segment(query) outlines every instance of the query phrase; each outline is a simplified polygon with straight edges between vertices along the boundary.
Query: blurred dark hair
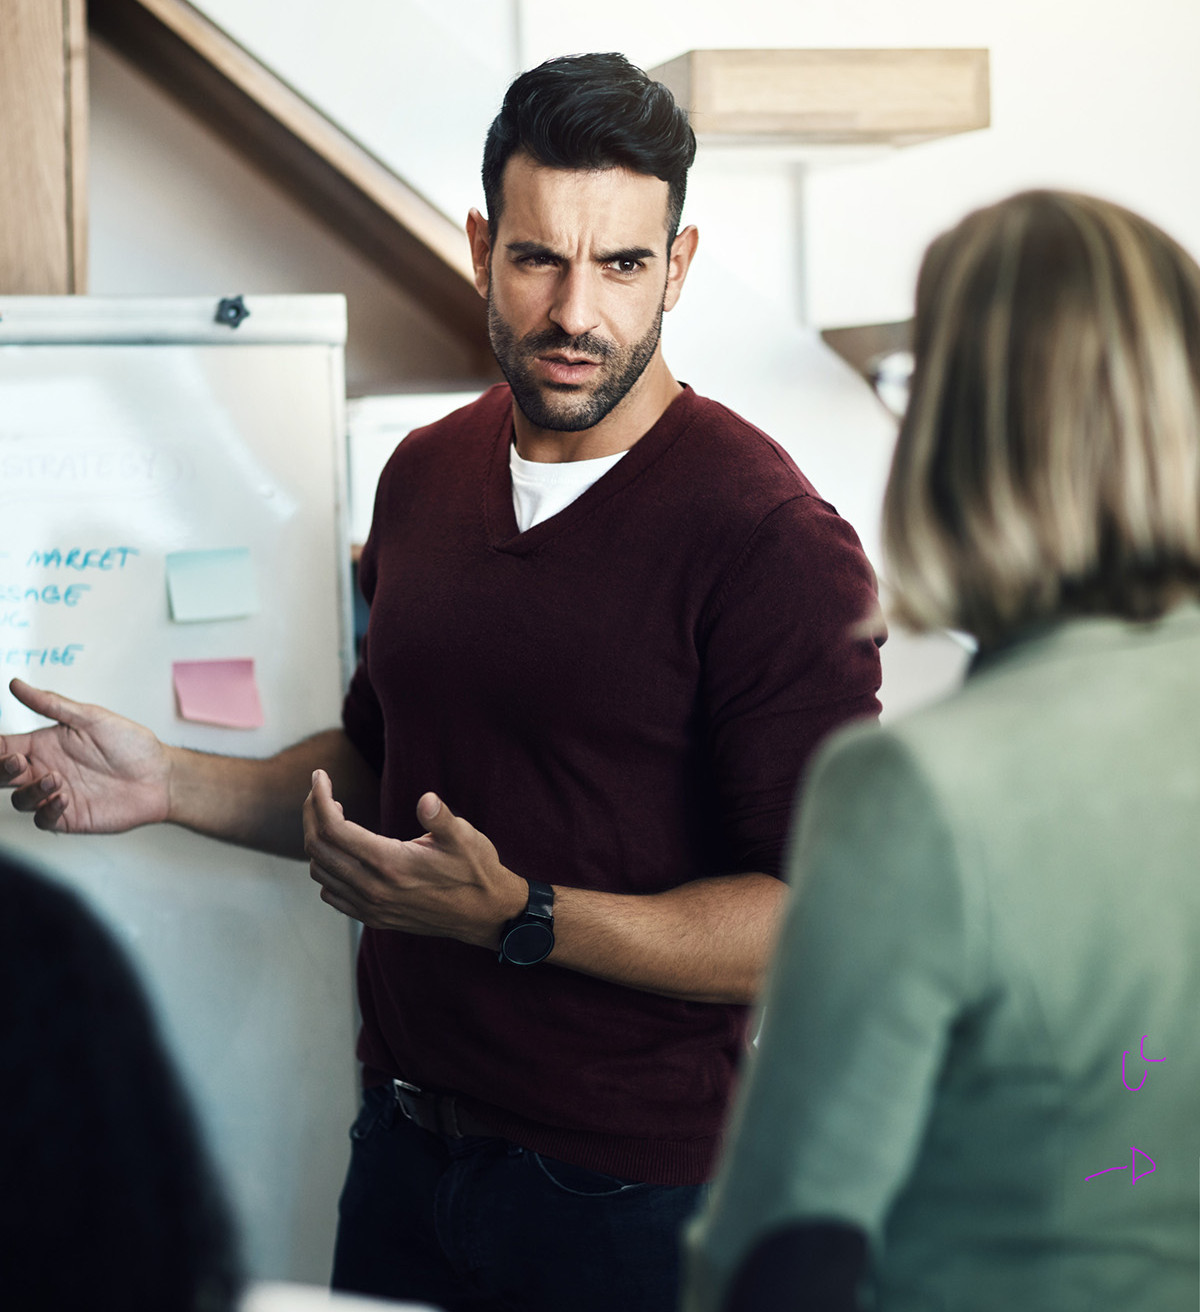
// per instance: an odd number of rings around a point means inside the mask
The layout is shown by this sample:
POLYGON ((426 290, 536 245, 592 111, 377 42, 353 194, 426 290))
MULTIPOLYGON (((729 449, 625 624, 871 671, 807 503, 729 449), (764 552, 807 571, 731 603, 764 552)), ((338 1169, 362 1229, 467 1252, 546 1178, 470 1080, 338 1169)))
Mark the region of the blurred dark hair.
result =
POLYGON ((30 873, 0 855, 0 1263, 0 1300, 21 1312, 119 1309, 123 1312, 225 1312, 235 1306, 242 1283, 232 1221, 203 1149, 186 1098, 163 1046, 142 989, 116 943, 74 893, 30 873))
POLYGON ((665 180, 669 186, 667 219, 668 249, 677 232, 685 199, 687 172, 695 156, 696 142, 685 110, 678 106, 667 87, 651 79, 619 53, 598 53, 554 58, 520 75, 509 87, 501 109, 489 130, 484 149, 482 176, 489 223, 494 233, 503 209, 502 181, 505 168, 513 154, 524 152, 542 166, 572 170, 597 170, 619 167, 665 180))

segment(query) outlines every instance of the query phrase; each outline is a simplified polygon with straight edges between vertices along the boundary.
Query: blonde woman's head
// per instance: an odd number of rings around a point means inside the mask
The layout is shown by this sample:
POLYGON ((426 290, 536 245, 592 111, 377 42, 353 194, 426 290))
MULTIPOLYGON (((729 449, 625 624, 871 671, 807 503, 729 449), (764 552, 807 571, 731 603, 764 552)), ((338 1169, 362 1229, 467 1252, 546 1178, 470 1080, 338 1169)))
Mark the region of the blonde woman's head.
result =
POLYGON ((977 211, 932 243, 918 279, 912 387, 884 502, 884 532, 897 617, 918 629, 946 626, 974 633, 985 646, 1028 624, 1065 614, 1111 614, 1151 619, 1185 596, 1200 596, 1200 269, 1179 245, 1151 223, 1108 201, 1062 192, 1034 190, 977 211))

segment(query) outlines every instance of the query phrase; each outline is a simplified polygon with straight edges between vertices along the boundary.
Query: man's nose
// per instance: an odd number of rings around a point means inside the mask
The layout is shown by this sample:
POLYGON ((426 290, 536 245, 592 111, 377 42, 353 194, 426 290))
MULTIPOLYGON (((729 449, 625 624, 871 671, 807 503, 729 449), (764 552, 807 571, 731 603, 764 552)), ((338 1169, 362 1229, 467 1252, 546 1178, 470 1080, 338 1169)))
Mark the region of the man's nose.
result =
POLYGON ((550 319, 566 333, 573 337, 579 337, 597 328, 600 322, 597 272, 585 266, 574 266, 565 268, 560 276, 550 311, 550 319))

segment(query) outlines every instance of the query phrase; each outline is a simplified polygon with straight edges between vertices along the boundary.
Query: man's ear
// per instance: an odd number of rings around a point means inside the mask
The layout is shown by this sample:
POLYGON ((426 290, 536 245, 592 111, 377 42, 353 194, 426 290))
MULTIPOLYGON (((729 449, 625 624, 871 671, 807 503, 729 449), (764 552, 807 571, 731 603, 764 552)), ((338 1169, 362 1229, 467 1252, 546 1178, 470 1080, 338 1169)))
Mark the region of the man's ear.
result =
POLYGON ((672 309, 678 300, 698 244, 698 230, 694 225, 690 225, 678 233, 670 249, 668 261, 668 273, 663 305, 663 309, 668 311, 672 309))
POLYGON ((469 212, 466 223, 466 230, 470 245, 474 274, 474 284, 481 297, 486 298, 488 293, 489 277, 489 260, 491 249, 489 224, 478 209, 472 208, 469 212))

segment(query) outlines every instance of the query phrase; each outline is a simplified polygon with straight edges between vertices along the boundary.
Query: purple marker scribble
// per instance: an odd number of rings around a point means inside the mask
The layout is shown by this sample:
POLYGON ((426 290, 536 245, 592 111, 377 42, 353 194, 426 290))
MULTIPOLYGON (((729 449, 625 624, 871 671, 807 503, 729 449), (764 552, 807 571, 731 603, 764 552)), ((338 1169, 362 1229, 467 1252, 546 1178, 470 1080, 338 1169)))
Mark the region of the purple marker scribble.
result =
POLYGON ((1123 1171, 1131 1168, 1122 1166, 1120 1167, 1105 1168, 1101 1171, 1085 1177, 1085 1181, 1095 1178, 1098 1178, 1099 1175, 1113 1171, 1123 1171))
POLYGON ((1144 1178, 1156 1170, 1156 1162, 1148 1154, 1131 1145, 1131 1166, 1105 1168, 1101 1171, 1085 1177, 1085 1181, 1095 1178, 1102 1174, 1112 1171, 1123 1171, 1127 1169, 1131 1171, 1131 1184, 1136 1184, 1138 1180, 1144 1178), (1144 1171, 1139 1174, 1136 1169, 1137 1159, 1139 1155, 1151 1163, 1149 1169, 1144 1171))
MULTIPOLYGON (((1129 1086, 1126 1077, 1126 1059, 1128 1055, 1128 1049, 1122 1053, 1121 1072, 1122 1084, 1130 1091, 1140 1091, 1145 1083, 1148 1072, 1148 1068, 1144 1072, 1138 1086, 1129 1086)), ((1155 1061, 1163 1061, 1166 1057, 1159 1057, 1145 1058, 1144 1053, 1145 1035, 1141 1036, 1140 1051, 1141 1059, 1146 1062, 1155 1061)), ((1125 1169, 1123 1168, 1106 1168, 1110 1169, 1125 1169)))
POLYGON ((1128 1085, 1125 1075, 1125 1064, 1128 1053, 1127 1049, 1122 1055, 1121 1072, 1122 1084, 1130 1091, 1140 1091, 1144 1084, 1148 1073, 1148 1069, 1143 1071, 1142 1078, 1138 1086, 1132 1086, 1128 1085))

